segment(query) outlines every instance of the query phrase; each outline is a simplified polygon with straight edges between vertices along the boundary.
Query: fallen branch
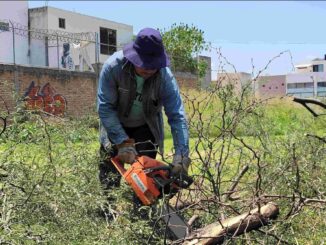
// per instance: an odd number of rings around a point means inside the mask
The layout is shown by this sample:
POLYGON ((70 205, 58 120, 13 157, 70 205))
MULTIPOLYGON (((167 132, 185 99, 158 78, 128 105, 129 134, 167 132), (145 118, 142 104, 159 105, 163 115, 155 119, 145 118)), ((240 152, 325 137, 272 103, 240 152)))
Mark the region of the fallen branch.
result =
POLYGON ((257 208, 247 213, 231 218, 218 222, 213 223, 199 230, 192 232, 185 240, 184 245, 194 245, 192 244, 200 245, 217 244, 222 243, 227 236, 235 237, 250 231, 255 230, 264 225, 268 224, 269 220, 276 218, 279 212, 279 209, 277 205, 273 203, 266 204, 267 205, 260 207, 260 214, 257 208))
POLYGON ((233 183, 225 198, 225 200, 231 199, 230 198, 230 197, 233 193, 236 187, 241 179, 247 171, 248 171, 249 167, 248 165, 245 165, 233 183))
POLYGON ((194 222, 199 218, 199 215, 193 215, 189 220, 187 223, 190 228, 194 222))
MULTIPOLYGON (((301 199, 303 203, 307 204, 310 203, 319 203, 326 204, 326 199, 317 199, 307 198, 303 197, 295 196, 295 198, 301 199)), ((263 195, 262 198, 268 199, 269 198, 280 199, 284 198, 282 199, 293 199, 293 196, 281 195, 263 195)))

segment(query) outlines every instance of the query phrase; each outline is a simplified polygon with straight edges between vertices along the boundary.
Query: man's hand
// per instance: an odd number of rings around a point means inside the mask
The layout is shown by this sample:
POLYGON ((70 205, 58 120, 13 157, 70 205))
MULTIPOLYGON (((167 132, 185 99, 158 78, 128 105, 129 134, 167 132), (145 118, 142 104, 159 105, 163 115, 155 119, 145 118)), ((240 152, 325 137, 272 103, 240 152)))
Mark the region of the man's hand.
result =
POLYGON ((135 148, 135 143, 134 139, 129 139, 127 140, 126 140, 120 144, 116 145, 118 150, 118 158, 119 158, 121 162, 130 164, 134 162, 137 155, 137 152, 135 148))
POLYGON ((191 159, 189 157, 178 155, 174 155, 172 164, 172 175, 177 175, 182 173, 188 175, 188 169, 191 162, 191 159))

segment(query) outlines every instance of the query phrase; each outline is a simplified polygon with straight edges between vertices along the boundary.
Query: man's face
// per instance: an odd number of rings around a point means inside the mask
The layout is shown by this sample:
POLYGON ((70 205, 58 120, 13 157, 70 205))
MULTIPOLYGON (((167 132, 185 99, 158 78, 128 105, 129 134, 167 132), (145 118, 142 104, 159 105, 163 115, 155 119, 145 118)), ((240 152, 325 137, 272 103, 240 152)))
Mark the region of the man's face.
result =
POLYGON ((135 70, 137 74, 138 75, 145 79, 149 78, 150 77, 156 73, 157 71, 157 69, 152 69, 154 70, 145 69, 140 67, 136 67, 135 65, 135 70))

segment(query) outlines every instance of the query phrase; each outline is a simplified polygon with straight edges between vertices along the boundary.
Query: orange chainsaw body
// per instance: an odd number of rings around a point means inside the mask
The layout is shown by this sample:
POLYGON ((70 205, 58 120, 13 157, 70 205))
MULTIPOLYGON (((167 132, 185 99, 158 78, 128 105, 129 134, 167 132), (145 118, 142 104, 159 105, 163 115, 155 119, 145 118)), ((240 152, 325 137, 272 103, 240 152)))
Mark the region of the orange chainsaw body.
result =
MULTIPOLYGON (((166 170, 148 171, 157 168, 169 166, 161 162, 146 156, 139 156, 134 163, 133 162, 128 170, 125 169, 122 164, 117 157, 110 159, 117 169, 127 182, 132 188, 138 197, 144 205, 152 205, 161 195, 162 190, 157 184, 153 178, 159 178, 165 180, 169 180, 169 174, 166 170)), ((177 187, 175 184, 174 186, 176 189, 177 187)))

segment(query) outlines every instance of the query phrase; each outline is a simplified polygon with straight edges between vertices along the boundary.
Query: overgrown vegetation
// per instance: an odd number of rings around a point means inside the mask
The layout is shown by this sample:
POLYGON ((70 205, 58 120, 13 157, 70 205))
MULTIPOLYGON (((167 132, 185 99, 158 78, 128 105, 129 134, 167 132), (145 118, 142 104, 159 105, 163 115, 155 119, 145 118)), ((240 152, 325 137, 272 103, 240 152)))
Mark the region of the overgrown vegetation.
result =
MULTIPOLYGON (((182 191, 169 202, 177 207, 187 220, 198 217, 192 225, 193 232, 212 223, 221 221, 248 212, 269 202, 274 202, 279 206, 280 212, 279 217, 258 230, 239 236, 228 235, 225 239, 225 244, 324 244, 326 235, 326 148, 325 137, 326 116, 314 117, 300 105, 296 104, 289 98, 266 100, 255 98, 249 82, 238 89, 235 81, 222 82, 220 79, 205 90, 181 90, 189 121, 192 165, 189 172, 194 178, 194 182, 190 189, 182 191)), ((149 219, 143 219, 133 213, 132 190, 124 183, 110 194, 116 197, 115 205, 109 207, 114 210, 114 219, 110 220, 103 216, 103 211, 109 203, 99 184, 98 177, 99 148, 98 137, 98 119, 96 114, 75 120, 52 117, 42 112, 26 111, 20 107, 9 115, 5 103, 0 114, 2 126, 8 123, 0 138, 0 244, 32 244, 37 243, 56 244, 180 244, 184 241, 170 241, 163 227, 155 225, 160 215, 154 208, 142 207, 149 215, 149 219), (155 233, 154 227, 162 229, 155 233)), ((165 152, 164 159, 170 163, 173 152, 172 138, 167 123, 166 128, 165 152)), ((186 25, 183 30, 198 31, 186 25)), ((221 54, 220 57, 225 64, 229 64, 221 54)))
MULTIPOLYGON (((325 119, 321 118, 314 119, 302 108, 285 99, 276 102, 260 103, 249 97, 245 100, 240 100, 238 96, 230 97, 230 88, 220 88, 209 92, 190 91, 184 94, 190 123, 192 156, 193 162, 191 171, 195 178, 195 183, 189 191, 184 191, 178 201, 182 203, 197 203, 189 207, 185 207, 183 213, 188 219, 196 213, 200 217, 193 227, 202 227, 209 223, 247 211, 251 208, 272 200, 280 205, 281 214, 277 220, 259 231, 249 233, 233 240, 241 243, 246 242, 250 244, 263 243, 273 244, 281 241, 285 243, 314 244, 322 242, 325 236, 326 224, 325 213, 325 203, 317 200, 325 200, 326 179, 325 172, 326 153, 324 144, 315 138, 307 137, 306 134, 324 134, 325 119), (250 167, 231 196, 226 195, 234 178, 245 164, 250 167), (314 231, 313 238, 310 230, 314 231)), ((165 238, 152 232, 152 223, 134 216, 132 212, 132 197, 130 189, 124 184, 113 193, 117 196, 117 219, 111 222, 100 216, 100 211, 106 203, 106 198, 101 192, 97 176, 98 150, 97 119, 95 115, 79 120, 67 120, 54 118, 37 113, 27 112, 11 114, 11 124, 1 136, 0 158, 1 198, 1 243, 16 244, 23 244, 27 242, 57 244, 145 244, 152 235, 151 243, 163 244, 165 238)), ((172 141, 169 136, 166 143, 167 155, 171 155, 172 141)), ((154 221, 156 214, 152 213, 154 221)))
POLYGON ((0 191, 1 199, 0 244, 24 244, 29 242, 53 244, 129 244, 130 239, 141 245, 145 235, 149 236, 151 230, 141 223, 145 222, 135 220, 131 224, 129 211, 132 207, 131 191, 125 186, 113 193, 118 196, 119 208, 119 217, 116 222, 108 222, 101 215, 101 211, 106 202, 106 198, 101 191, 97 175, 98 153, 97 130, 93 127, 97 120, 95 116, 78 120, 63 120, 33 113, 26 113, 23 117, 19 114, 12 115, 13 121, 1 137, 0 178, 1 178, 0 191), (21 121, 22 117, 26 121, 21 121), (20 119, 18 123, 15 119, 20 119))
POLYGON ((194 25, 190 25, 182 23, 178 24, 174 23, 170 28, 161 30, 164 45, 168 54, 171 59, 171 66, 174 71, 185 72, 192 72, 197 74, 202 78, 206 73, 207 67, 207 63, 204 61, 196 59, 199 54, 203 51, 209 49, 209 43, 206 42, 204 38, 204 32, 194 25))

